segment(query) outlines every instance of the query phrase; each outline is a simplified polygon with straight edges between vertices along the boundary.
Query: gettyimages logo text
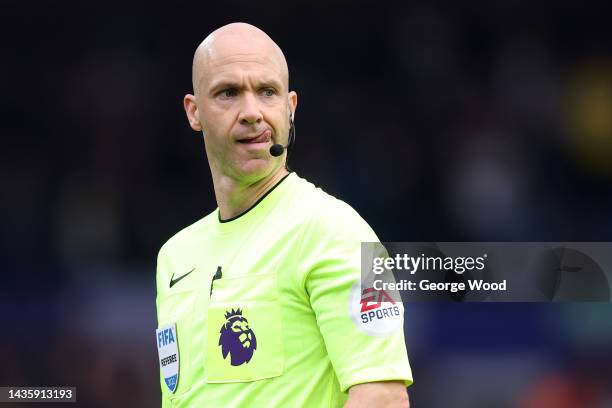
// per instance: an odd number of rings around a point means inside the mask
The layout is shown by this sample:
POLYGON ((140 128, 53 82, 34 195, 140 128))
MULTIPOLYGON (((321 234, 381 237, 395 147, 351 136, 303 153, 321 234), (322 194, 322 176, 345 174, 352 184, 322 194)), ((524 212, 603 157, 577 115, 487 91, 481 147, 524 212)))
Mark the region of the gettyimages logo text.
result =
POLYGON ((411 274, 415 274, 418 270, 425 271, 453 271, 458 274, 462 274, 467 271, 481 271, 486 267, 485 262, 488 255, 486 253, 478 257, 454 257, 426 256, 423 254, 415 257, 405 254, 397 254, 393 257, 377 257, 373 258, 372 267, 373 274, 381 274, 387 270, 407 271, 411 274))

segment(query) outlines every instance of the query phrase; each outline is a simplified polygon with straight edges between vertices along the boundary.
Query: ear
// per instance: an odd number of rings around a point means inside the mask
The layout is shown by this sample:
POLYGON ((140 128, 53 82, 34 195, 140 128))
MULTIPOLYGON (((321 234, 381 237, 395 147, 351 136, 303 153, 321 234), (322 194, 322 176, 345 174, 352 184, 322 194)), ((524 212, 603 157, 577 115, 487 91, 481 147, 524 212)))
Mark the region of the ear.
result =
POLYGON ((196 103, 195 96, 191 94, 186 94, 183 101, 185 111, 191 128, 195 131, 201 131, 202 127, 199 119, 199 115, 198 108, 196 103))
POLYGON ((297 105, 298 99, 297 93, 294 91, 292 91, 288 93, 288 99, 291 116, 292 120, 295 120, 295 113, 297 105))

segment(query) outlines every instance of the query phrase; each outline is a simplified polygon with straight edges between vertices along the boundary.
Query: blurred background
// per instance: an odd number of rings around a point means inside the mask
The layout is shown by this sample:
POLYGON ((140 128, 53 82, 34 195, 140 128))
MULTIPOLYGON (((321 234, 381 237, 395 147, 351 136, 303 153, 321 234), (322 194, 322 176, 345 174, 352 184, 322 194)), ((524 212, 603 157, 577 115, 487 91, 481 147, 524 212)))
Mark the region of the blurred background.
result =
MULTIPOLYGON (((43 1, 36 3, 1 0, 0 107, 0 236, 1 284, 0 385, 76 385, 79 405, 90 407, 159 407, 158 363, 155 342, 155 261, 158 248, 173 234, 216 208, 201 136, 190 130, 182 109, 182 96, 191 90, 191 65, 193 50, 210 31, 232 21, 247 21, 264 29, 284 49, 290 68, 290 87, 299 93, 296 146, 291 156, 292 169, 356 208, 384 241, 612 241, 612 32, 606 7, 574 1, 540 4, 511 0, 471 2, 467 5, 436 2, 385 3, 336 1, 258 2, 89 3, 43 1)), ((606 303, 574 304, 406 304, 406 336, 415 378, 410 394, 413 407, 608 407, 612 405, 612 306, 606 303)))

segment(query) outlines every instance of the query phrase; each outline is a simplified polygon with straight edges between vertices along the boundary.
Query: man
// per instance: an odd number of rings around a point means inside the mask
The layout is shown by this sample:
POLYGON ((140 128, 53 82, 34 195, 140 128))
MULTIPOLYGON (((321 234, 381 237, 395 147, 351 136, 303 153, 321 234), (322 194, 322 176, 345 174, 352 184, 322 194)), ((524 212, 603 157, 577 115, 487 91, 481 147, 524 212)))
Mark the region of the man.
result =
MULTIPOLYGON (((198 46, 193 59, 193 94, 185 95, 184 106, 191 128, 203 133, 205 149, 212 175, 218 209, 174 236, 161 248, 158 259, 157 284, 158 327, 156 337, 160 359, 163 406, 218 407, 246 406, 251 407, 408 407, 406 386, 412 382, 400 320, 391 331, 373 332, 363 323, 377 318, 375 313, 354 316, 349 310, 380 307, 381 302, 369 304, 362 299, 358 284, 361 264, 360 243, 379 241, 373 231, 354 210, 286 169, 287 150, 280 147, 292 144, 297 93, 288 91, 288 68, 281 49, 261 30, 245 23, 234 23, 215 30, 198 46)), ((391 314, 379 315, 387 329, 391 314)))

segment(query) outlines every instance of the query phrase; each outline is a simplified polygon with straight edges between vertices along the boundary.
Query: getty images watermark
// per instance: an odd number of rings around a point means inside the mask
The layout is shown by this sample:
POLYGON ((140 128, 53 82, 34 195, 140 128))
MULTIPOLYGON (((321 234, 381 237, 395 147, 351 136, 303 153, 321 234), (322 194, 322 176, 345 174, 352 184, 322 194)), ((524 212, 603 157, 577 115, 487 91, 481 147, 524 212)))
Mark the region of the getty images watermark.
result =
POLYGON ((541 242, 507 243, 422 243, 389 242, 385 243, 362 243, 362 290, 376 291, 381 299, 389 298, 398 301, 521 301, 525 302, 576 301, 610 302, 610 283, 612 279, 612 243, 545 243, 541 242))

